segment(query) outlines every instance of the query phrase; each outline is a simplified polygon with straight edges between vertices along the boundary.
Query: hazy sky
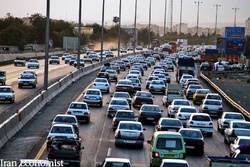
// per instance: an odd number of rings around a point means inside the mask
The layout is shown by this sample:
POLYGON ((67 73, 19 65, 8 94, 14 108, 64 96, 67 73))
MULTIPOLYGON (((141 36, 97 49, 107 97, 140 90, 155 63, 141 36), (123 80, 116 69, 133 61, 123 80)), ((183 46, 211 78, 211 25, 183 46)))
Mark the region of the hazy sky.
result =
MULTIPOLYGON (((250 16, 250 0, 202 0, 203 3, 200 4, 200 26, 213 26, 215 21, 216 9, 213 5, 217 4, 221 5, 218 9, 218 27, 223 23, 228 23, 228 26, 232 26, 234 21, 234 15, 235 11, 231 8, 240 8, 237 11, 237 23, 245 23, 246 19, 250 16)), ((0 18, 6 17, 6 13, 10 13, 13 17, 24 17, 29 16, 35 13, 39 13, 46 17, 46 12, 47 0, 1 0, 0 13, 0 18)), ((67 21, 74 21, 78 22, 79 4, 79 0, 50 0, 50 15, 52 19, 61 19, 67 21)), ((82 0, 82 23, 91 23, 95 22, 101 24, 103 0, 82 0)), ((188 23, 188 26, 195 26, 197 19, 197 10, 198 6, 195 0, 183 0, 182 21, 184 23, 188 23)), ((154 24, 164 25, 164 20, 165 0, 152 0, 151 11, 151 23, 154 24)), ((121 18, 122 20, 121 24, 130 24, 134 23, 135 7, 135 0, 121 0, 122 2, 121 18)), ((120 0, 105 0, 105 22, 108 24, 112 24, 113 16, 119 16, 119 4, 120 0)), ((137 23, 148 24, 149 16, 149 4, 150 0, 138 0, 137 11, 137 23)), ((176 24, 180 22, 180 4, 181 0, 173 0, 173 24, 176 24)), ((168 12, 168 6, 167 8, 167 14, 168 12)), ((166 2, 169 3, 169 0, 166 2)))

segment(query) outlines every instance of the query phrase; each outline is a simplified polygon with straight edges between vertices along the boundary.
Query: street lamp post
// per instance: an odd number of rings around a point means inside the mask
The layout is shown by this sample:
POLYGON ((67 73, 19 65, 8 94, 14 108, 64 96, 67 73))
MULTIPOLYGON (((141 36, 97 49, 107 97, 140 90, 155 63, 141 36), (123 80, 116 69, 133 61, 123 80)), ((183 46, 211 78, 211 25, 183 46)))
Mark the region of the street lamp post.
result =
POLYGON ((82 0, 79 0, 79 15, 78 30, 78 50, 77 65, 77 69, 80 69, 80 56, 81 44, 80 40, 81 42, 80 38, 81 40, 81 12, 82 6, 81 8, 82 4, 82 0))
POLYGON ((236 14, 238 9, 239 11, 239 8, 233 8, 231 9, 235 10, 234 17, 234 27, 236 27, 236 14))
POLYGON ((103 55, 103 49, 104 35, 104 14, 105 4, 105 0, 103 0, 102 13, 102 22, 101 37, 101 63, 102 65, 103 55))
POLYGON ((49 36, 50 30, 49 32, 50 24, 50 0, 47 0, 46 18, 46 27, 45 42, 46 46, 45 47, 45 60, 44 75, 44 90, 47 90, 48 88, 48 65, 49 49, 49 36))
POLYGON ((200 1, 196 1, 198 2, 194 2, 198 4, 197 15, 197 33, 196 31, 198 37, 199 24, 199 11, 200 3, 204 3, 200 1))
POLYGON ((164 35, 165 37, 166 27, 166 17, 167 13, 166 15, 167 11, 167 0, 165 0, 165 7, 164 20, 164 35))
POLYGON ((184 0, 181 0, 181 4, 180 13, 180 20, 179 33, 181 36, 181 30, 182 26, 181 28, 182 24, 182 1, 184 0))
POLYGON ((150 35, 150 31, 151 27, 150 29, 151 25, 151 0, 150 0, 149 9, 149 21, 148 34, 148 45, 150 48, 150 42, 151 44, 150 40, 151 42, 150 35))
POLYGON ((135 0, 135 12, 134 25, 134 43, 133 52, 135 56, 135 49, 137 40, 136 39, 136 34, 137 36, 136 30, 136 26, 137 22, 136 24, 137 18, 137 0, 135 0))
POLYGON ((217 4, 213 6, 217 7, 216 8, 216 13, 215 26, 215 31, 214 32, 216 38, 217 32, 217 21, 218 11, 218 7, 222 6, 217 4))
POLYGON ((118 59, 120 56, 120 47, 121 33, 121 0, 120 0, 119 9, 119 23, 118 36, 118 59))

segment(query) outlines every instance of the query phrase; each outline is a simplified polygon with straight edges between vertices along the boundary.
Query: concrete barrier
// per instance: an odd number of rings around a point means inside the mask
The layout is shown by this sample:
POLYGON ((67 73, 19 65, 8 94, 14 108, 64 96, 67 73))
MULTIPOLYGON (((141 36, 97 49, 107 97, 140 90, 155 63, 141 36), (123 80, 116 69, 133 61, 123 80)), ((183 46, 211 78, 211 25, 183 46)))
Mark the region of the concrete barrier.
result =
POLYGON ((9 139, 10 139, 20 130, 18 126, 19 119, 18 117, 18 113, 16 113, 13 115, 4 122, 5 126, 6 130, 5 128, 6 133, 6 137, 9 139))
POLYGON ((4 123, 3 122, 0 126, 0 148, 2 148, 8 140, 8 139, 6 135, 6 127, 5 129, 6 124, 4 123))

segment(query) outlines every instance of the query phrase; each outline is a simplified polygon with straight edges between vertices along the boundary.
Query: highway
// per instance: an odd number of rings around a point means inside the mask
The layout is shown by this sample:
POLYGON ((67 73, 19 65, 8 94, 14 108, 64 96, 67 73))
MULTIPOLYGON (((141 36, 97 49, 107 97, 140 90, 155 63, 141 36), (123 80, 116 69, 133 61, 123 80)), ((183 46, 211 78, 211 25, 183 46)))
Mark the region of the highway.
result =
MULTIPOLYGON (((85 148, 82 153, 82 158, 81 167, 92 167, 102 162, 105 157, 121 157, 130 159, 134 167, 149 167, 149 147, 146 141, 150 139, 154 131, 154 125, 144 125, 145 130, 145 141, 143 149, 135 149, 130 147, 116 148, 114 144, 114 133, 112 129, 112 119, 107 117, 106 112, 107 106, 106 102, 110 101, 110 95, 115 91, 115 83, 112 83, 112 87, 110 93, 104 95, 104 105, 102 108, 96 107, 91 107, 91 120, 89 124, 80 124, 80 135, 82 139, 82 144, 85 148)), ((65 113, 68 102, 77 100, 82 101, 82 92, 88 87, 87 83, 82 84, 86 77, 76 83, 62 94, 61 94, 47 107, 43 110, 44 116, 36 116, 38 117, 27 126, 32 127, 39 126, 39 122, 43 122, 43 124, 50 125, 50 119, 52 119, 50 112, 53 111, 53 114, 60 113, 65 113), (78 90, 80 85, 83 90, 78 90), (71 99, 69 94, 73 94, 71 99), (57 107, 63 104, 64 106, 57 107), (65 100, 65 103, 61 102, 65 100)), ((188 152, 186 160, 189 162, 190 167, 200 167, 205 166, 206 156, 223 156, 228 155, 229 149, 227 145, 223 141, 223 136, 216 131, 217 118, 213 118, 214 133, 213 137, 205 137, 205 151, 204 156, 195 156, 188 152)), ((46 150, 42 147, 45 142, 47 133, 45 132, 40 141, 30 148, 26 158, 31 158, 46 159, 47 155, 46 150)), ((167 117, 166 107, 162 105, 162 95, 154 94, 154 103, 160 106, 164 111, 163 116, 167 117)), ((24 156, 11 151, 11 147, 3 149, 5 150, 1 153, 0 151, 0 157, 7 157, 2 153, 12 153, 11 156, 16 158, 24 156)), ((150 67, 142 78, 143 87, 142 87, 145 91, 145 82, 151 70, 150 67)), ((89 83, 95 78, 95 72, 87 77, 89 83)), ((23 136, 22 140, 28 140, 33 136, 30 132, 30 136, 24 135, 23 136)), ((127 72, 121 72, 118 77, 122 79, 126 76, 127 72)), ((175 83, 174 72, 170 72, 172 79, 172 83, 175 83)), ((224 111, 230 111, 229 107, 225 106, 224 111)), ((138 114, 138 110, 133 108, 136 114, 138 114)), ((201 81, 204 87, 208 87, 201 81)), ((22 146, 26 148, 30 146, 22 146)), ((43 130, 45 131, 49 126, 43 130)), ((33 134, 35 132, 34 128, 33 134)))

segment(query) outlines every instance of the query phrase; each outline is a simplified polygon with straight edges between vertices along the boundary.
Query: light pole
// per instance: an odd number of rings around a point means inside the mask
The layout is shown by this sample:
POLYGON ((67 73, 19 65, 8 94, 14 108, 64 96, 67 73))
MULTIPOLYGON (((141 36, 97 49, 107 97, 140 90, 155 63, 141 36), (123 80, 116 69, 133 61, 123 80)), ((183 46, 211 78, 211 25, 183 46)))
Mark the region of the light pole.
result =
POLYGON ((165 37, 166 25, 166 17, 167 13, 166 15, 167 11, 167 0, 165 0, 165 7, 164 20, 164 35, 165 37))
POLYGON ((80 38, 81 40, 81 10, 82 6, 81 8, 82 4, 82 0, 79 0, 79 15, 78 30, 78 50, 77 65, 77 69, 80 69, 80 56, 81 44, 80 40, 81 42, 80 38))
POLYGON ((50 29, 49 31, 50 25, 50 0, 47 0, 46 16, 46 27, 45 42, 46 46, 45 47, 45 60, 44 75, 44 90, 47 90, 48 88, 48 65, 49 49, 49 37, 50 29))
POLYGON ((135 49, 137 40, 136 39, 136 35, 137 35, 136 31, 136 27, 137 15, 137 0, 135 0, 135 12, 134 25, 134 43, 133 52, 135 56, 135 49))
POLYGON ((184 0, 181 0, 180 14, 180 22, 179 31, 179 35, 181 35, 181 30, 182 26, 181 28, 182 24, 182 1, 184 0))
POLYGON ((119 9, 119 24, 118 37, 118 60, 120 56, 120 46, 121 32, 121 0, 120 0, 119 9))
POLYGON ((215 25, 215 29, 214 34, 215 32, 215 38, 217 34, 217 21, 218 11, 218 7, 222 6, 217 4, 213 6, 217 7, 216 8, 216 14, 215 25))
POLYGON ((200 3, 204 3, 200 1, 196 1, 198 2, 194 2, 198 4, 197 17, 197 33, 196 31, 198 37, 199 24, 199 11, 200 3))
POLYGON ((150 35, 150 31, 151 27, 150 29, 151 25, 151 0, 150 0, 149 9, 149 21, 148 34, 148 45, 150 48, 150 42, 151 44, 150 40, 151 42, 150 35))
POLYGON ((235 10, 234 17, 234 27, 236 27, 236 14, 238 9, 239 11, 239 8, 233 8, 231 9, 235 10))
POLYGON ((105 0, 103 0, 102 13, 102 22, 101 37, 101 63, 102 65, 103 55, 103 49, 104 35, 104 14, 105 4, 105 0))

